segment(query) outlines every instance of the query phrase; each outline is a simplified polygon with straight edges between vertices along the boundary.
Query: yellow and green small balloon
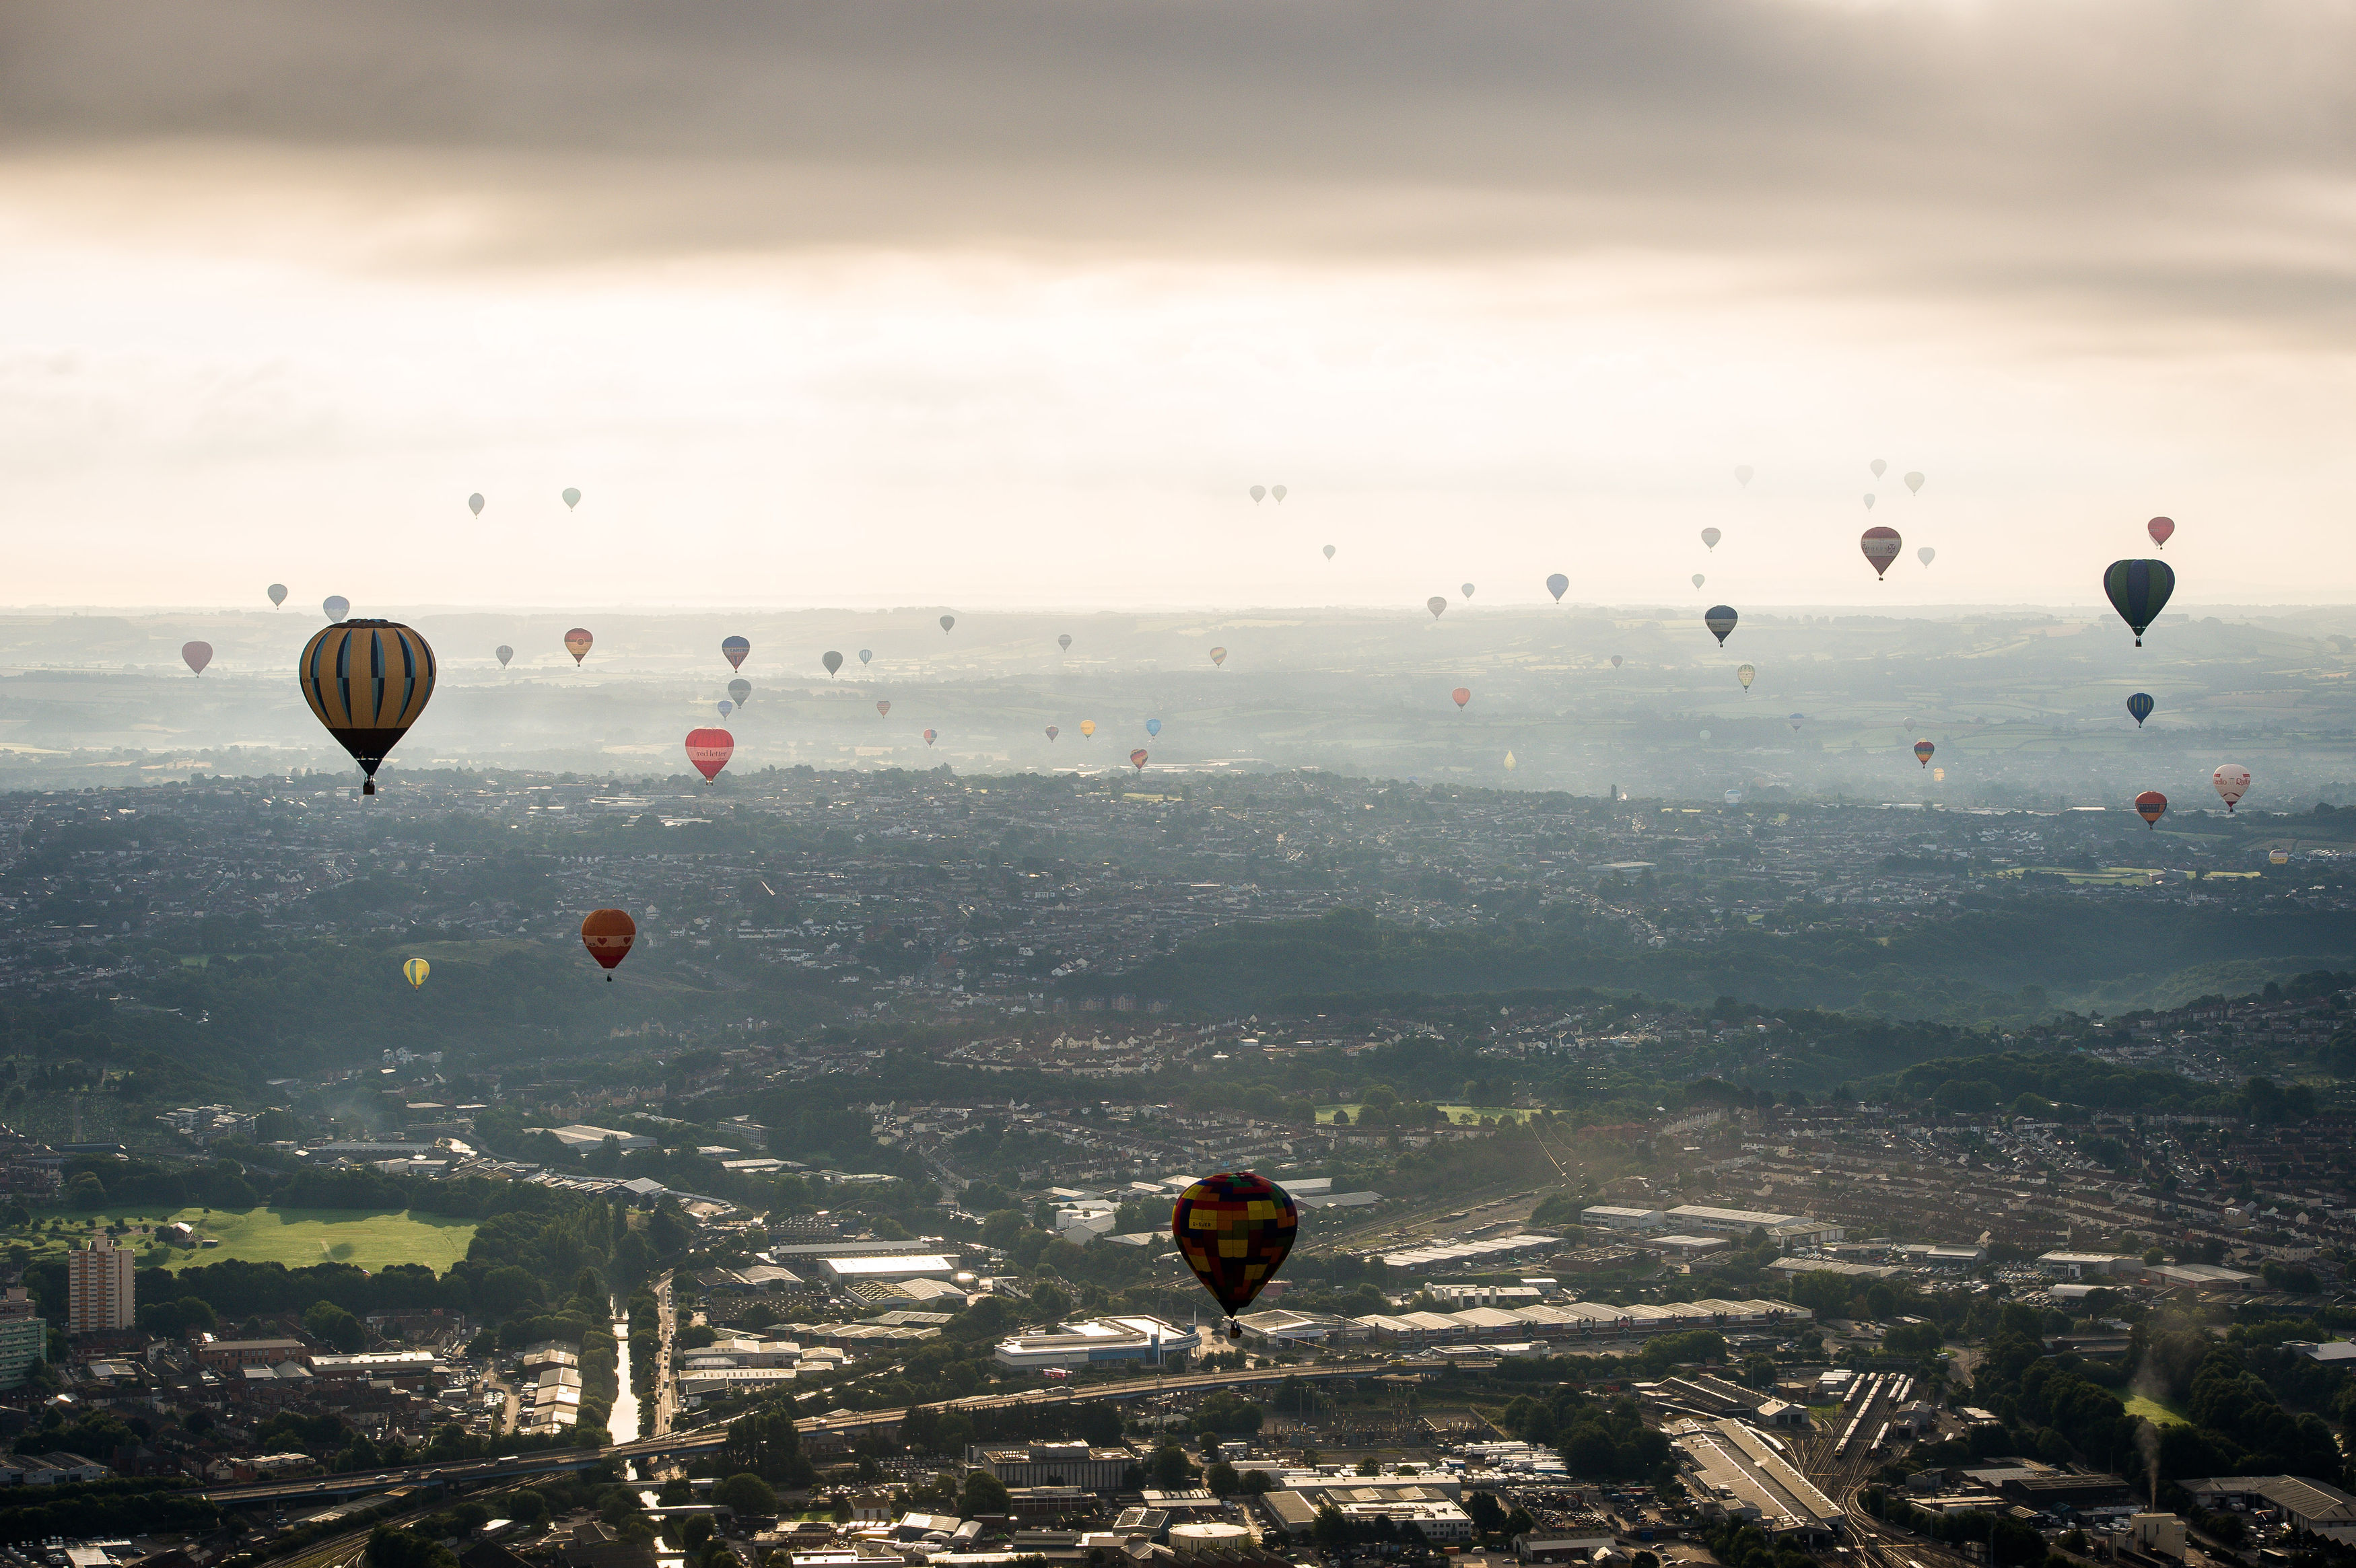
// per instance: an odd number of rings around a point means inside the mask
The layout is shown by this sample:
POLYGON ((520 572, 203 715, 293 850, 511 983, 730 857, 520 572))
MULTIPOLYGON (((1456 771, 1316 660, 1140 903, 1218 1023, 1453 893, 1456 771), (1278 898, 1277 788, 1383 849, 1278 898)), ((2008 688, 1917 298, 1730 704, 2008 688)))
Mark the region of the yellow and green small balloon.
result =
POLYGON ((407 960, 402 966, 402 973, 413 988, 421 987, 430 973, 430 964, 425 959, 413 957, 407 960))

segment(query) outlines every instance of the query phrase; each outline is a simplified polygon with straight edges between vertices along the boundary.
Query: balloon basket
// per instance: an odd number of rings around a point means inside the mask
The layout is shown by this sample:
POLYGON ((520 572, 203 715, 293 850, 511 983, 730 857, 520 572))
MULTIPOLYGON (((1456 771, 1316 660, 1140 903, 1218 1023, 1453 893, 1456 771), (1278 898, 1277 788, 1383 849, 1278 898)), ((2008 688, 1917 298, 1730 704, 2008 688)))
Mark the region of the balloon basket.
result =
POLYGON ((373 778, 363 782, 362 795, 374 795, 377 792, 373 778))

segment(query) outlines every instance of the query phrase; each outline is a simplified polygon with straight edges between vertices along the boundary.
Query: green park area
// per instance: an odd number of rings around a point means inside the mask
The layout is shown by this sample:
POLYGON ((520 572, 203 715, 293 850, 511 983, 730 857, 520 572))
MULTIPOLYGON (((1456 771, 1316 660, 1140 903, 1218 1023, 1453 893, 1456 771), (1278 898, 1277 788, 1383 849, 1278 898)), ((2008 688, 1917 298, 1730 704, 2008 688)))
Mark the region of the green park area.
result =
POLYGON ((440 1273, 465 1256, 477 1227, 474 1221, 407 1211, 282 1208, 264 1206, 241 1211, 185 1207, 171 1212, 53 1211, 37 1211, 32 1230, 12 1230, 0 1243, 32 1245, 37 1253, 64 1250, 111 1223, 145 1230, 174 1220, 190 1224, 199 1240, 214 1240, 212 1247, 149 1249, 140 1237, 128 1238, 146 1256, 156 1256, 173 1269, 225 1261, 275 1262, 293 1267, 335 1261, 373 1271, 393 1264, 420 1264, 440 1273))
MULTIPOLYGON (((1526 1109, 1505 1106, 1477 1106, 1464 1104, 1444 1103, 1435 1107, 1453 1123, 1477 1124, 1485 1118, 1493 1118, 1498 1122, 1515 1121, 1531 1114, 1526 1109)), ((1316 1111, 1316 1120, 1322 1124, 1333 1123, 1335 1111, 1346 1112, 1353 1125, 1360 1121, 1365 1109, 1362 1103, 1320 1105, 1316 1111)))

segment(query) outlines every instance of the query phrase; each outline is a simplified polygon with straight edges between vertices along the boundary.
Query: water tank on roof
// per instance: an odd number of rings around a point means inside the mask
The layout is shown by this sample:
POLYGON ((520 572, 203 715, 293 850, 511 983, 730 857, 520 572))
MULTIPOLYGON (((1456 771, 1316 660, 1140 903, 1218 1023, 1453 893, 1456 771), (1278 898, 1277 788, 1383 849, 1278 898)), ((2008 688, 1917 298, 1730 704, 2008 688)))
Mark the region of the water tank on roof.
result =
POLYGON ((1213 1522, 1173 1525, 1169 1530, 1169 1544, 1180 1557, 1202 1557, 1231 1551, 1247 1551, 1251 1545, 1250 1531, 1240 1525, 1213 1522))

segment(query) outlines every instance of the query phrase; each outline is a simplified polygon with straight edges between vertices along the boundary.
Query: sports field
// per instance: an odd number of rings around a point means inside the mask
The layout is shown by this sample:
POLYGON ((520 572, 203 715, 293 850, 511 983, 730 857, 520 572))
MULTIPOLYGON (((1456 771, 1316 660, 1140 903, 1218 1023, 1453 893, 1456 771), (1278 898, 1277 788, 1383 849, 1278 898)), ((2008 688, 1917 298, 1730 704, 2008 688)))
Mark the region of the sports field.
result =
MULTIPOLYGON (((182 1209, 172 1213, 43 1211, 40 1219, 120 1221, 144 1226, 172 1219, 189 1223, 200 1238, 218 1239, 216 1247, 170 1251, 167 1266, 177 1268, 232 1259, 280 1263, 291 1267, 324 1262, 348 1263, 372 1271, 397 1263, 422 1264, 440 1273, 465 1256, 477 1229, 475 1222, 421 1213, 316 1209, 284 1209, 267 1206, 243 1211, 182 1209)), ((69 1245, 89 1233, 78 1226, 70 1230, 12 1237, 44 1248, 69 1245)))

